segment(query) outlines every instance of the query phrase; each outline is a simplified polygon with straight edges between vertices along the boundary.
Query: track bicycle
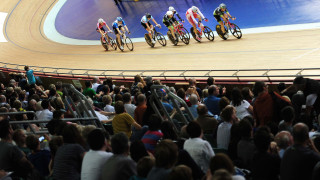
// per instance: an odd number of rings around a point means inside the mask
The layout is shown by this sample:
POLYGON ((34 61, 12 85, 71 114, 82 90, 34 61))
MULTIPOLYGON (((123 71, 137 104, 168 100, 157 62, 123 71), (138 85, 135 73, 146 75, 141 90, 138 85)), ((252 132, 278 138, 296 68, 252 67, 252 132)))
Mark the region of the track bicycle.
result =
POLYGON ((118 42, 118 38, 117 40, 117 44, 120 50, 123 51, 124 51, 124 45, 127 45, 125 46, 129 49, 127 50, 133 51, 134 47, 131 39, 130 38, 129 36, 128 38, 129 33, 128 31, 126 36, 126 31, 124 31, 120 37, 120 39, 121 43, 118 42), (122 45, 122 49, 121 47, 122 45))
MULTIPOLYGON (((228 17, 227 19, 226 17, 227 21, 225 22, 224 23, 224 27, 226 31, 227 34, 230 31, 232 35, 238 39, 240 39, 242 37, 242 33, 240 28, 235 24, 230 22, 228 17)), ((225 40, 229 39, 227 38, 229 37, 225 37, 223 33, 222 34, 221 25, 219 24, 217 25, 216 26, 216 31, 221 38, 225 40)), ((231 17, 234 18, 236 17, 231 17)))
MULTIPOLYGON (((162 46, 166 46, 167 42, 166 44, 166 40, 162 33, 156 31, 155 27, 154 27, 151 29, 152 33, 152 38, 155 42, 158 41, 162 46)), ((147 33, 146 32, 145 36, 144 36, 146 41, 149 46, 154 47, 155 45, 150 38, 149 34, 147 33)))
POLYGON ((113 48, 115 50, 117 49, 117 45, 115 41, 116 40, 114 40, 109 36, 107 32, 105 32, 103 36, 103 38, 104 39, 100 38, 101 44, 106 50, 107 51, 109 50, 109 46, 113 48))
POLYGON ((199 24, 198 22, 198 27, 200 28, 200 32, 197 27, 197 30, 196 28, 197 34, 197 36, 194 32, 194 28, 192 26, 190 30, 190 31, 193 37, 197 42, 201 42, 202 38, 202 33, 203 33, 208 40, 213 41, 214 39, 214 34, 212 30, 207 26, 204 26, 203 31, 202 31, 201 26, 202 26, 204 25, 200 22, 199 24))
POLYGON ((172 35, 170 30, 168 30, 167 35, 171 42, 175 45, 177 45, 179 41, 179 38, 184 44, 188 45, 190 41, 190 37, 189 33, 185 27, 184 28, 183 24, 178 22, 178 24, 176 25, 174 25, 174 32, 177 39, 177 40, 174 39, 172 35))

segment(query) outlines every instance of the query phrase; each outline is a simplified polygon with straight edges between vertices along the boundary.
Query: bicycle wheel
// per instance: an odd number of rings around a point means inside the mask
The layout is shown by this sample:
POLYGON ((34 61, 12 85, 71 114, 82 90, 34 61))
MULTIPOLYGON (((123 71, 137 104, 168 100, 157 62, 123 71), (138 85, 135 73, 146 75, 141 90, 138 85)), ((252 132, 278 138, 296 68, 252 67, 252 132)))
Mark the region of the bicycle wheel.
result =
POLYGON ((124 51, 123 45, 124 45, 123 39, 121 37, 120 40, 122 42, 118 42, 118 38, 116 38, 117 45, 121 51, 124 51), (121 47, 122 45, 122 49, 121 47))
POLYGON ((125 43, 127 47, 130 51, 133 51, 134 47, 132 42, 130 38, 128 37, 126 37, 125 42, 125 43))
POLYGON ((163 37, 162 33, 157 32, 156 37, 157 41, 163 46, 166 46, 166 40, 164 36, 163 37))
POLYGON ((147 43, 150 47, 154 47, 155 44, 153 44, 148 34, 145 34, 145 39, 147 43))
POLYGON ((189 39, 187 34, 183 28, 181 28, 180 31, 180 38, 183 43, 187 45, 189 44, 189 39))
POLYGON ((224 37, 224 33, 223 35, 221 28, 221 25, 217 24, 219 25, 216 25, 216 31, 220 38, 224 39, 222 40, 226 40, 228 39, 224 37))
POLYGON ((204 27, 204 31, 203 31, 205 36, 208 40, 213 41, 214 39, 214 33, 213 32, 209 27, 205 26, 204 27))
POLYGON ((194 34, 194 29, 195 28, 191 27, 190 31, 193 37, 197 42, 201 42, 201 37, 199 31, 197 30, 198 37, 200 37, 200 39, 197 39, 195 32, 194 34))
POLYGON ((188 30, 187 30, 184 26, 181 30, 185 32, 185 34, 189 41, 190 41, 190 35, 188 30))
POLYGON ((237 37, 235 38, 240 39, 242 37, 242 33, 241 30, 236 24, 232 23, 231 22, 231 26, 230 30, 234 37, 237 37))
POLYGON ((113 40, 110 36, 109 38, 111 45, 111 47, 115 50, 117 50, 117 45, 115 41, 116 40, 113 40))
POLYGON ((105 49, 107 52, 108 50, 107 38, 106 40, 105 36, 102 40, 102 38, 100 38, 101 44, 105 49), (104 38, 105 42, 105 44, 103 41, 104 38))

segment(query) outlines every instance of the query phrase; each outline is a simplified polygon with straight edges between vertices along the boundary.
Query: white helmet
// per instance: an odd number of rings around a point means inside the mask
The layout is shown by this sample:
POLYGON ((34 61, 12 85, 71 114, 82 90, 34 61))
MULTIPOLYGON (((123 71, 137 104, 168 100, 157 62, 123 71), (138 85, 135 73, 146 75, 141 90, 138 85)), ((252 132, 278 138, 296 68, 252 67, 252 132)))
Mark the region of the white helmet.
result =
POLYGON ((167 11, 166 14, 168 16, 172 16, 173 14, 173 12, 171 11, 167 11))
POLYGON ((177 11, 173 8, 175 7, 170 6, 169 9, 169 11, 177 11))
POLYGON ((192 6, 191 8, 194 13, 197 13, 198 12, 198 8, 196 6, 192 6))
POLYGON ((103 23, 104 21, 101 17, 98 21, 98 23, 103 23))

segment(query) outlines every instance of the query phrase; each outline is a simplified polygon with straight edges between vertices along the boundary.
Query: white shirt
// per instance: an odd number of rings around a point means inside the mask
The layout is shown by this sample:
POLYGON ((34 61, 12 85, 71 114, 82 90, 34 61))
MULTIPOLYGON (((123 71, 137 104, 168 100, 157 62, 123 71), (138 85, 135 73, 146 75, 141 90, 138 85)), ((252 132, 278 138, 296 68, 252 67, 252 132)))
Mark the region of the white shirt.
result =
POLYGON ((134 112, 136 108, 137 107, 133 104, 124 104, 125 109, 128 114, 134 119, 134 112))
POLYGON ((100 180, 103 166, 108 159, 114 154, 112 153, 101 151, 97 151, 89 150, 85 155, 82 162, 81 176, 81 180, 100 180))
POLYGON ((184 144, 184 148, 182 149, 186 150, 201 169, 205 174, 209 168, 210 161, 211 157, 212 157, 215 155, 213 150, 210 144, 206 141, 200 138, 191 138, 187 140, 186 140, 184 144))
POLYGON ((233 102, 231 100, 231 105, 233 105, 236 109, 236 115, 240 120, 247 116, 250 116, 251 115, 248 110, 249 106, 250 108, 250 103, 248 101, 244 100, 243 100, 239 106, 234 106, 233 102))
POLYGON ((49 111, 51 110, 45 109, 43 110, 42 110, 38 117, 38 120, 51 120, 53 117, 53 112, 49 111))
POLYGON ((218 126, 217 135, 217 147, 219 148, 226 149, 227 151, 229 143, 230 142, 231 130, 232 124, 227 122, 223 122, 218 126))
POLYGON ((97 91, 97 89, 100 84, 96 83, 93 83, 92 85, 92 89, 95 91, 97 91))
POLYGON ((114 107, 110 105, 106 105, 104 108, 104 111, 107 112, 115 112, 115 111, 114 107))

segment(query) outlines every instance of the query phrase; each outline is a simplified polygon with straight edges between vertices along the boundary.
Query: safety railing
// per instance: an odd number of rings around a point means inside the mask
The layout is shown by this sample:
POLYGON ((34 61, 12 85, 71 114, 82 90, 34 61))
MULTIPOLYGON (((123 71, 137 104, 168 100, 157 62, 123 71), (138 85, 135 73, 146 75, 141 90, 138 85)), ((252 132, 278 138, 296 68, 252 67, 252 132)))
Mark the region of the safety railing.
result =
MULTIPOLYGON (((28 67, 35 69, 36 67, 35 74, 39 76, 49 76, 55 78, 87 78, 91 79, 94 75, 103 78, 112 77, 125 80, 132 80, 134 76, 138 74, 143 77, 147 76, 151 76, 158 79, 170 81, 185 81, 192 77, 199 79, 205 79, 211 76, 215 78, 219 82, 251 82, 256 80, 260 80, 270 82, 292 82, 295 76, 301 75, 315 79, 320 79, 320 68, 306 68, 262 69, 220 69, 204 70, 119 70, 83 69, 61 68, 50 67, 33 66, 28 67)), ((25 72, 24 67, 25 65, 8 63, 4 62, 0 62, 0 70, 7 72, 25 72)))

